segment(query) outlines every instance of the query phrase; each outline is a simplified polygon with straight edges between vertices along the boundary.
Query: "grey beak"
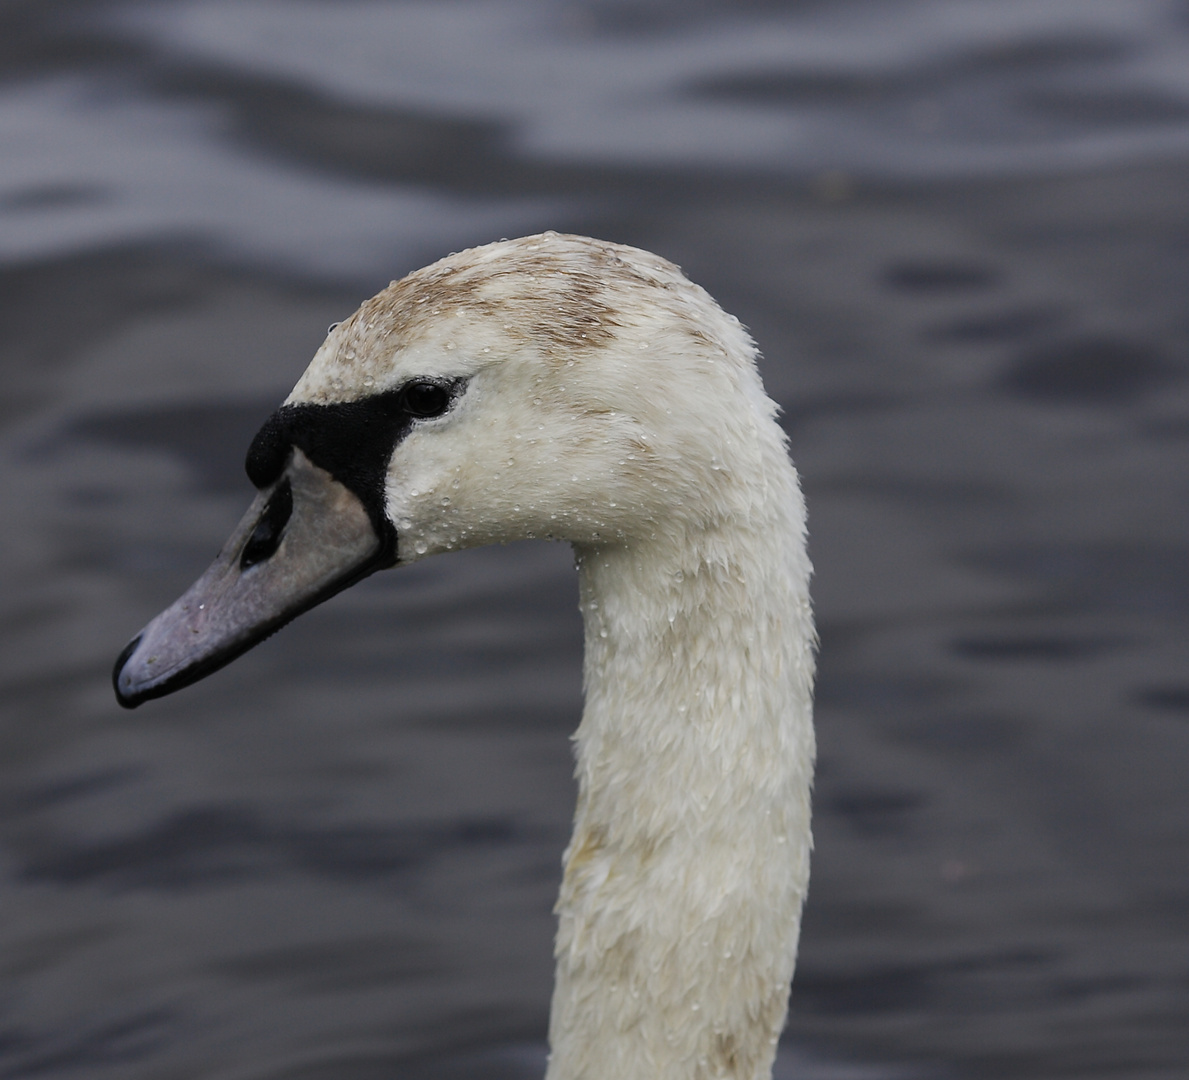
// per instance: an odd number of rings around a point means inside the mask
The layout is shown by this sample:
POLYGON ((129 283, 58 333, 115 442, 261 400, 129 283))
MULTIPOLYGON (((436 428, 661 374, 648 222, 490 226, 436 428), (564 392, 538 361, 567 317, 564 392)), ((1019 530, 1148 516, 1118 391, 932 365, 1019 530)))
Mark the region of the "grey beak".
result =
POLYGON ((305 611, 396 560, 396 536, 390 525, 381 536, 359 497, 295 448, 277 483, 260 492, 212 566, 179 600, 158 616, 127 646, 115 664, 113 679, 118 702, 129 709, 190 684, 219 669, 305 611))

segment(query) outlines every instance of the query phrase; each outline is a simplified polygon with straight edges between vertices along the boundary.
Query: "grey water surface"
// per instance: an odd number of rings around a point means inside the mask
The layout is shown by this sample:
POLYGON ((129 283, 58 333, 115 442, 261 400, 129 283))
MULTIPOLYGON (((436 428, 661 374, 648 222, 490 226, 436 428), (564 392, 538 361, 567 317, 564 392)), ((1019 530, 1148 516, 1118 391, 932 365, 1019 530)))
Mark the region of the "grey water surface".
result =
POLYGON ((242 453, 335 321, 392 279, 453 249, 552 227, 634 243, 673 259, 753 329, 807 489, 822 643, 814 875, 779 1079, 1183 1080, 1189 1069, 1189 3, 1166 0, 97 0, 3 0, 0 20, 0 1077, 108 1080, 525 1080, 543 1073, 555 894, 574 796, 569 738, 580 713, 581 629, 569 550, 544 544, 471 551, 378 576, 324 605, 207 681, 129 714, 115 706, 108 673, 124 642, 203 571, 251 498, 242 453))

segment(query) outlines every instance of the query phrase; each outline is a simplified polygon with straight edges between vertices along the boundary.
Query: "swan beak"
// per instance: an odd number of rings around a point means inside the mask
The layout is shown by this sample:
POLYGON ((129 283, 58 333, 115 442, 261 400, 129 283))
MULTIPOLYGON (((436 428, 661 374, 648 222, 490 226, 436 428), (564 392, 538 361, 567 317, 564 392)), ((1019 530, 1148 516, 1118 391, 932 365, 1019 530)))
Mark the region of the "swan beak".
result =
POLYGON ((295 448, 281 477, 273 486, 261 491, 211 567, 179 600, 149 623, 117 659, 113 675, 117 701, 128 709, 181 688, 219 669, 305 611, 376 571, 395 564, 396 536, 388 522, 374 522, 359 497, 295 448))

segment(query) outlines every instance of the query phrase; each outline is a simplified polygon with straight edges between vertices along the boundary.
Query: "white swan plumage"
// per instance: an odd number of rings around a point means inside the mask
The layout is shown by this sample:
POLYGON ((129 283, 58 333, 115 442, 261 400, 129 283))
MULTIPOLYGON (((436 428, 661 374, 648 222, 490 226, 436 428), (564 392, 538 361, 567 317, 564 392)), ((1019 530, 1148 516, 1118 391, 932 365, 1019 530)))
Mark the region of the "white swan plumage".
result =
POLYGON ((212 569, 129 645, 116 665, 116 692, 126 706, 172 691, 224 664, 295 615, 377 568, 455 549, 530 537, 565 539, 575 547, 585 628, 584 712, 575 736, 579 798, 560 891, 548 1080, 760 1080, 769 1076, 786 1009, 809 873, 814 649, 803 499, 785 440, 756 369, 756 348, 743 327, 669 262, 641 250, 586 238, 548 233, 462 251, 392 284, 331 331, 292 393, 254 442, 248 471, 261 493, 212 569))

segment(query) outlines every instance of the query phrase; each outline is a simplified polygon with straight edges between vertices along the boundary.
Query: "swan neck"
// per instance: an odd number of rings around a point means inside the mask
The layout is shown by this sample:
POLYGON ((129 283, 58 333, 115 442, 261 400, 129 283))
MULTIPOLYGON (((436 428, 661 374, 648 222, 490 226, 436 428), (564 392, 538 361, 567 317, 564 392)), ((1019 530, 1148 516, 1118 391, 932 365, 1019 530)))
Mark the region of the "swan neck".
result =
POLYGON ((800 499, 794 479, 788 496, 765 514, 727 520, 694 534, 577 551, 586 640, 584 717, 575 736, 579 802, 558 906, 557 979, 551 1023, 552 1060, 548 1080, 767 1078, 784 1018, 808 873, 810 782, 814 750, 811 720, 812 633, 800 499))

